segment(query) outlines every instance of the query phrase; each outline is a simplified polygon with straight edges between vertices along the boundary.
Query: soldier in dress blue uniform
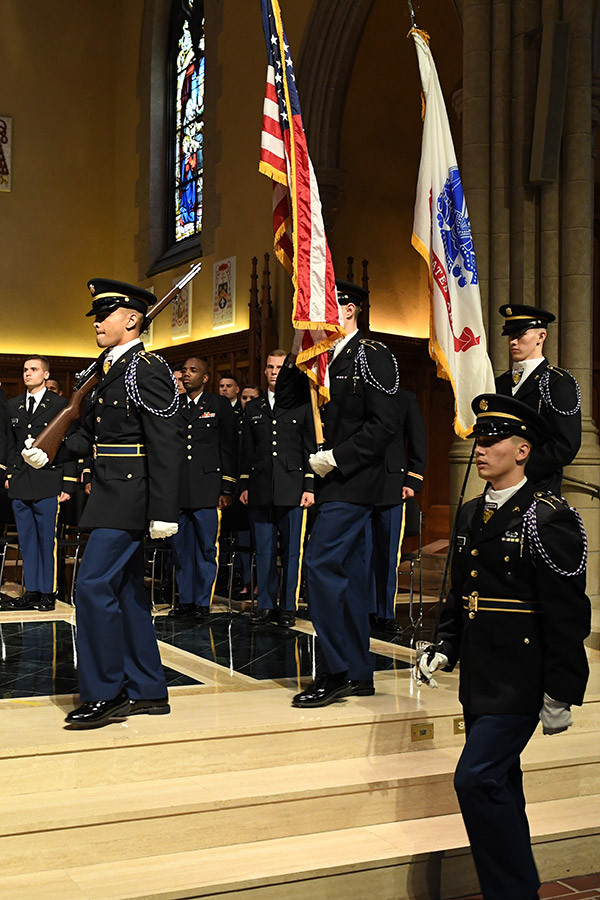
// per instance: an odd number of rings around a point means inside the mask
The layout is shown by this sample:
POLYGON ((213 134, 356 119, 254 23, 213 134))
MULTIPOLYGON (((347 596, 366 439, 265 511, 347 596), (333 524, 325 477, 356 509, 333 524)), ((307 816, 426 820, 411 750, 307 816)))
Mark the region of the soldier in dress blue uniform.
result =
POLYGON ((315 475, 318 512, 307 550, 306 573, 309 608, 318 639, 319 659, 317 679, 293 698, 293 705, 301 708, 326 705, 347 694, 369 695, 374 693, 372 663, 369 651, 369 600, 365 533, 374 505, 380 499, 384 480, 385 454, 396 433, 398 376, 395 360, 387 347, 363 337, 357 326, 357 316, 368 295, 361 287, 345 282, 336 282, 346 337, 337 343, 328 369, 331 395, 322 412, 326 448, 310 456, 310 462, 315 475))
POLYGON ((240 394, 240 385, 237 377, 234 373, 228 372, 221 375, 219 381, 219 395, 227 398, 230 402, 234 413, 238 421, 238 429, 241 435, 242 425, 243 407, 241 403, 240 394))
POLYGON ((397 590, 397 574, 404 532, 405 514, 405 501, 419 493, 422 488, 427 456, 427 435, 424 421, 415 394, 400 388, 396 395, 397 414, 396 435, 386 450, 384 482, 381 500, 375 505, 372 516, 372 576, 371 583, 375 594, 373 606, 376 618, 376 628, 388 634, 396 634, 401 631, 395 620, 395 601, 397 590))
POLYGON ((553 314, 543 309, 522 305, 503 305, 499 310, 505 321, 502 334, 507 336, 513 367, 495 380, 497 393, 515 397, 537 411, 547 422, 549 434, 543 445, 534 449, 528 467, 528 478, 542 488, 548 489, 560 497, 563 468, 574 460, 581 443, 581 392, 576 379, 566 370, 550 365, 542 354, 548 326, 556 319, 553 314))
POLYGON ((218 573, 218 547, 222 511, 231 504, 237 481, 238 440, 235 415, 227 398, 208 393, 205 388, 209 378, 208 367, 204 360, 192 357, 186 360, 182 369, 187 396, 182 402, 179 417, 182 424, 184 450, 179 493, 179 530, 173 541, 179 593, 179 601, 168 615, 203 619, 209 616, 218 573))
POLYGON ((475 459, 479 476, 488 483, 482 496, 465 504, 460 513, 453 553, 451 590, 442 606, 435 645, 431 645, 419 659, 417 679, 431 682, 437 667, 451 670, 460 659, 459 697, 464 709, 466 743, 455 773, 455 785, 485 900, 530 900, 537 897, 539 879, 531 849, 519 758, 541 719, 544 734, 557 734, 572 725, 571 705, 582 705, 589 670, 583 641, 590 631, 591 610, 585 591, 587 543, 580 515, 564 501, 531 483, 527 475, 531 446, 540 447, 547 438, 547 424, 533 409, 511 397, 489 394, 474 398, 476 450, 475 459))
POLYGON ((309 456, 316 451, 314 424, 310 403, 306 403, 286 409, 278 407, 274 390, 279 370, 286 355, 284 351, 275 350, 268 355, 266 368, 268 387, 266 396, 249 402, 245 411, 240 484, 240 501, 248 507, 256 552, 258 595, 258 610, 250 619, 250 624, 258 626, 272 622, 288 628, 294 624, 300 586, 307 511, 314 503, 314 474, 309 464, 309 456), (282 541, 283 582, 280 602, 278 607, 277 537, 279 531, 282 541))
MULTIPOLYGON (((178 415, 178 395, 170 369, 160 357, 145 351, 139 336, 149 307, 156 299, 153 294, 133 285, 107 279, 92 279, 88 284, 93 300, 88 316, 94 316, 97 345, 107 350, 98 358, 99 381, 80 428, 65 440, 65 447, 76 459, 94 454, 91 491, 79 526, 92 529, 79 570, 77 585, 77 641, 79 686, 82 705, 67 715, 67 724, 80 728, 103 726, 115 717, 137 714, 164 714, 170 712, 166 684, 152 621, 149 599, 144 592, 143 536, 149 525, 151 538, 169 537, 177 531, 178 487, 182 450, 178 415)), ((38 447, 22 452, 32 466, 43 464, 47 454, 38 447)))
POLYGON ((47 389, 46 384, 50 372, 47 357, 31 356, 24 361, 23 374, 26 393, 8 401, 8 414, 12 429, 7 468, 7 483, 18 533, 23 565, 25 592, 22 596, 8 601, 9 608, 18 610, 37 609, 47 611, 55 609, 57 578, 56 538, 59 503, 69 500, 76 487, 76 473, 74 464, 47 465, 37 471, 24 464, 20 454, 23 448, 31 443, 68 402, 47 389))

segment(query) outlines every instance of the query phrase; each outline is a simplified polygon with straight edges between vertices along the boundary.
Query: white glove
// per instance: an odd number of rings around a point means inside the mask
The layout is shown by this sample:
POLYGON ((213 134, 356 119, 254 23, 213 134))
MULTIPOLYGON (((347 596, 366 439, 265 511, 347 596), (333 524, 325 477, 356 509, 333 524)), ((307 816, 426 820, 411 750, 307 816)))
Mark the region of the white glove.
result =
POLYGON ((39 469, 46 465, 49 461, 48 455, 40 448, 33 448, 34 438, 29 436, 25 441, 25 448, 21 453, 22 456, 26 463, 35 469, 39 469))
POLYGON ((432 674, 440 667, 445 667, 448 663, 448 657, 444 654, 438 651, 432 646, 428 648, 424 648, 420 656, 418 656, 417 663, 413 670, 413 675, 417 684, 420 685, 424 682, 432 688, 438 688, 438 683, 432 674))
POLYGON ((560 733, 567 730, 573 723, 573 719, 569 705, 559 701, 555 701, 545 693, 543 705, 540 711, 540 719, 543 724, 543 735, 552 735, 560 733))
POLYGON ((324 477, 337 466, 332 450, 322 450, 309 456, 309 464, 314 472, 321 477, 324 477))
POLYGON ((169 522, 165 522, 157 520, 150 521, 149 531, 151 539, 163 539, 175 535, 178 531, 178 523, 169 522))

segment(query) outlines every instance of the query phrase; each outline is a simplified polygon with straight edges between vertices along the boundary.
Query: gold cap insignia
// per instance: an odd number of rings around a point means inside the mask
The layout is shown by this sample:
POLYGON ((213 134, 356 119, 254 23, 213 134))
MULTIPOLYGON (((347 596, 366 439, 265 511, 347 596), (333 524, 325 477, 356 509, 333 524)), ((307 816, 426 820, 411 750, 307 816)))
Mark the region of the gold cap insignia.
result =
POLYGON ((483 398, 480 402, 479 407, 480 405, 480 410, 485 411, 488 409, 488 402, 484 399, 483 398))
POLYGON ((90 284, 89 287, 90 292, 92 295, 93 297, 96 292, 95 286, 92 284, 90 284))
POLYGON ((512 316, 512 310, 509 306, 508 308, 507 306, 505 315, 508 316, 512 316))

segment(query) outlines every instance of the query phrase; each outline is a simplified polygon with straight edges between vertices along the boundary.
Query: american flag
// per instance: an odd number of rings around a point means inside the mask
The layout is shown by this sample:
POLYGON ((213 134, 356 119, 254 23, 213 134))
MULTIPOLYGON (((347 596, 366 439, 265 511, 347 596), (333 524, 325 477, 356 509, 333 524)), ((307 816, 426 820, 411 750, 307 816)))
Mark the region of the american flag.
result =
POLYGON ((327 352, 344 332, 340 322, 340 311, 336 295, 334 270, 324 227, 318 186, 308 151, 291 57, 277 0, 261 0, 268 61, 264 106, 259 170, 273 180, 273 220, 275 253, 292 276, 294 289, 292 319, 293 326, 302 333, 302 348, 297 357, 297 364, 317 384, 320 396, 328 400, 327 352))

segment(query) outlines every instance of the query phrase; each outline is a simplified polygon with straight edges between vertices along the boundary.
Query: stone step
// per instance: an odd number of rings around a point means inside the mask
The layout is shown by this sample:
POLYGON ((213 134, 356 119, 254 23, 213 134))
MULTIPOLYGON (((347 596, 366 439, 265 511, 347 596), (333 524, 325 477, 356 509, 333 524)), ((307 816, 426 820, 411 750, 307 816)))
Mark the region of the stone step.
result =
MULTIPOLYGON (((457 699, 457 675, 441 675, 439 690, 416 687, 407 668, 377 674, 375 697, 353 697, 321 709, 297 711, 289 702, 298 686, 295 682, 268 685, 244 692, 242 703, 239 692, 205 693, 174 688, 170 716, 138 716, 92 731, 72 731, 64 727, 64 716, 74 703, 71 697, 38 698, 19 701, 0 701, 5 726, 0 751, 0 791, 3 795, 42 792, 50 785, 57 790, 141 781, 241 771, 285 764, 302 764, 462 746, 462 711, 457 699)), ((600 666, 594 666, 584 706, 575 710, 573 735, 600 731, 600 666)), ((396 651, 401 658, 410 653, 400 646, 396 651)))
MULTIPOLYGON (((0 829, 0 870, 5 875, 95 863, 100 858, 118 860, 175 852, 183 846, 195 850, 338 829, 341 821, 348 829, 395 821, 448 815, 459 811, 453 787, 453 775, 460 747, 297 765, 281 765, 236 772, 228 772, 65 790, 55 790, 4 797, 0 829)), ((530 742, 524 758, 525 784, 528 802, 600 794, 600 748, 583 733, 530 742)))
MULTIPOLYGON (((371 896, 383 900, 431 900, 475 893, 477 884, 461 816, 453 814, 224 846, 162 854, 142 858, 63 867, 50 871, 4 876, 0 882, 0 900, 116 900, 189 900, 203 898, 230 900, 356 900, 371 896)), ((575 860, 579 871, 594 871, 600 851, 600 795, 530 803, 528 809, 535 854, 542 880, 557 879, 570 873, 575 860)), ((72 833, 73 844, 77 844, 78 832, 72 833)))

